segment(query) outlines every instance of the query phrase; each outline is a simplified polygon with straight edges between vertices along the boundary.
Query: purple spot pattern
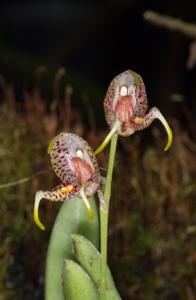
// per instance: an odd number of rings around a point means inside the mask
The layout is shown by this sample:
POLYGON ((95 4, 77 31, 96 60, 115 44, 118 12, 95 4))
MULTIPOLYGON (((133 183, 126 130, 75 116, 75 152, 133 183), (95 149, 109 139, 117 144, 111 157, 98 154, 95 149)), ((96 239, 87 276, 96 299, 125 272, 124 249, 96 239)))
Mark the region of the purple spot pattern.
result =
MULTIPOLYGON (((116 98, 116 90, 120 91, 121 87, 126 85, 128 89, 132 87, 133 87, 134 93, 134 97, 136 101, 136 102, 134 106, 132 102, 133 112, 133 118, 134 118, 138 116, 144 116, 148 108, 147 97, 144 83, 141 76, 138 74, 130 70, 121 73, 114 78, 111 82, 108 88, 104 101, 104 108, 105 112, 106 120, 110 128, 111 128, 115 125, 114 124, 117 119, 117 117, 115 112, 113 103, 116 98)), ((129 125, 128 125, 131 129, 135 130, 135 126, 134 122, 130 121, 129 125)), ((122 134, 121 130, 117 133, 122 134)), ((121 100, 120 99, 120 95, 119 98, 117 101, 121 100)), ((129 128, 127 128, 128 132, 129 128)), ((128 133, 127 135, 129 135, 129 132, 128 133)))
POLYGON ((46 200, 55 201, 53 202, 68 200, 70 199, 77 194, 80 188, 79 186, 75 186, 72 191, 66 192, 68 191, 64 192, 63 193, 62 189, 65 185, 63 184, 61 184, 57 186, 50 191, 43 191, 43 198, 48 199, 46 200))
POLYGON ((85 190, 86 196, 92 196, 96 191, 99 186, 101 178, 98 165, 97 160, 92 150, 86 141, 80 137, 74 134, 68 133, 61 133, 52 140, 52 145, 50 151, 51 164, 57 176, 58 176, 62 183, 52 190, 50 191, 44 191, 44 197, 49 200, 54 201, 63 201, 66 199, 70 199, 78 194, 81 187, 73 170, 71 160, 77 156, 77 150, 80 149, 85 153, 85 157, 88 157, 88 164, 90 160, 93 170, 93 176, 89 179, 85 185, 85 190), (73 189, 70 191, 63 191, 62 188, 68 185, 72 185, 73 189))

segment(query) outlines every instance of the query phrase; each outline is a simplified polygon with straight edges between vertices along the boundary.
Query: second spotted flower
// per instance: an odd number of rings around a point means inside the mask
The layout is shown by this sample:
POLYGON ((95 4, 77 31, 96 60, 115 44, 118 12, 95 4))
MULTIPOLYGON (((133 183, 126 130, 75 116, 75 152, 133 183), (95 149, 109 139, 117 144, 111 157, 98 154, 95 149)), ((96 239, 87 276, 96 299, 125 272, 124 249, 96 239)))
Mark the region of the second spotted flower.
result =
POLYGON ((168 140, 167 144, 164 149, 165 151, 169 149, 171 145, 172 141, 172 132, 167 122, 161 113, 158 108, 154 107, 147 112, 148 107, 147 96, 145 86, 141 76, 130 69, 126 71, 121 73, 114 78, 111 82, 108 88, 105 98, 104 103, 104 107, 106 120, 111 130, 110 132, 103 142, 96 151, 95 154, 97 154, 103 150, 110 140, 113 134, 117 133, 118 134, 126 137, 133 134, 136 131, 142 130, 148 127, 155 119, 159 119, 165 128, 168 136, 168 140))
POLYGON ((34 210, 34 218, 37 225, 44 231, 45 228, 39 219, 38 211, 40 200, 44 198, 53 201, 62 201, 73 198, 75 196, 80 195, 86 206, 88 211, 89 218, 93 218, 93 211, 87 198, 95 194, 100 184, 100 179, 101 179, 97 160, 92 150, 86 141, 77 135, 69 133, 60 133, 49 143, 48 152, 50 155, 52 167, 62 183, 50 191, 37 191, 36 196, 34 210))

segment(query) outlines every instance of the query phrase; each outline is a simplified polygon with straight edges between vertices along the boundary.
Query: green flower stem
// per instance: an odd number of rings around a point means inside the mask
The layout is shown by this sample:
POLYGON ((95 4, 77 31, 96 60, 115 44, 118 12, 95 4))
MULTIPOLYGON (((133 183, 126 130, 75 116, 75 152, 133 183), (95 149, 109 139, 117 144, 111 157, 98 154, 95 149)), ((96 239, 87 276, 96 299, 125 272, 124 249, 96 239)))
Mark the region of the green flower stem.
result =
POLYGON ((100 293, 100 299, 102 300, 106 300, 106 279, 107 257, 107 250, 108 228, 109 207, 111 192, 111 187, 112 179, 116 149, 118 137, 118 134, 114 134, 112 137, 111 142, 109 159, 108 168, 105 187, 104 194, 104 202, 100 204, 100 232, 101 238, 100 236, 101 242, 101 261, 100 270, 101 274, 100 293))

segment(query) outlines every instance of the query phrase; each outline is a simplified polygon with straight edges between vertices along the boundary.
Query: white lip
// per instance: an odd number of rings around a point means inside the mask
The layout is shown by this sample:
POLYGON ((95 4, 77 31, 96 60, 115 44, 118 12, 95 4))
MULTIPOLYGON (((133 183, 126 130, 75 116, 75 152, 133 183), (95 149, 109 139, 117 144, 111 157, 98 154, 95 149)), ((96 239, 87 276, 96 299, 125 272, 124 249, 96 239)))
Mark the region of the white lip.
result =
POLYGON ((120 96, 127 96, 128 95, 128 91, 127 86, 122 86, 120 90, 120 96))
POLYGON ((81 158, 82 160, 83 158, 83 153, 81 149, 78 149, 76 153, 77 157, 81 158))

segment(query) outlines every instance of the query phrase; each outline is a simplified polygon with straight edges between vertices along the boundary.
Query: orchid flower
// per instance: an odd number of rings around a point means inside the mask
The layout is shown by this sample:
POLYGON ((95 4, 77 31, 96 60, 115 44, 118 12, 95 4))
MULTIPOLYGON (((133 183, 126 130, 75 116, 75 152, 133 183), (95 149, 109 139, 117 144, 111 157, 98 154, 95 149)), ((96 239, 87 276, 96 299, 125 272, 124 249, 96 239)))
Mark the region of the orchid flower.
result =
POLYGON ((104 105, 106 120, 111 130, 103 142, 98 148, 95 152, 95 155, 99 153, 106 147, 112 136, 116 133, 125 137, 131 135, 136 131, 145 129, 152 123, 154 119, 159 119, 165 128, 168 136, 168 141, 164 149, 165 152, 170 148, 172 141, 172 132, 167 122, 159 110, 155 107, 151 108, 147 114, 148 105, 146 92, 144 83, 140 75, 130 70, 126 71, 121 73, 114 78, 111 82, 107 91, 104 102, 104 105))
POLYGON ((95 194, 99 186, 101 178, 98 165, 97 160, 92 150, 86 141, 77 135, 69 133, 61 133, 54 138, 53 138, 48 147, 48 152, 50 156, 53 169, 61 181, 61 183, 51 191, 38 191, 35 196, 34 215, 35 223, 43 230, 45 229, 44 225, 40 222, 38 212, 40 200, 44 198, 51 201, 62 201, 70 199, 78 195, 82 198, 87 208, 89 218, 93 219, 93 211, 87 198, 95 194))

